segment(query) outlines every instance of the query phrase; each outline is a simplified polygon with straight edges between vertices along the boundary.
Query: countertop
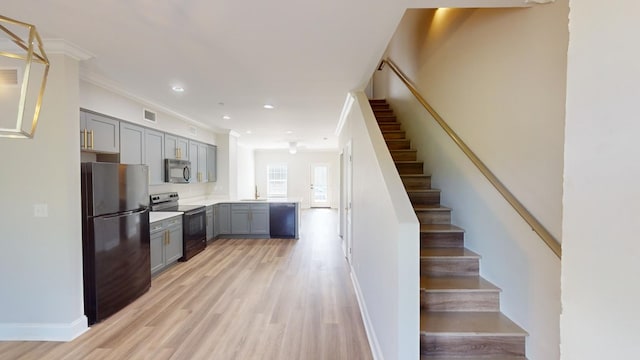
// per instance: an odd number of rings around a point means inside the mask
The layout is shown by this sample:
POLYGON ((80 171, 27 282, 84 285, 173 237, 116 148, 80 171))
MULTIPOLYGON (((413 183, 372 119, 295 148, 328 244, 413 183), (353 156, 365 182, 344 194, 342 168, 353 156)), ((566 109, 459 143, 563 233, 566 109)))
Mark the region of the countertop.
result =
POLYGON ((259 200, 251 199, 230 200, 228 199, 198 199, 188 200, 190 199, 183 200, 179 200, 180 205, 196 205, 209 206, 221 203, 300 203, 302 199, 292 198, 286 198, 284 199, 257 199, 259 200))
POLYGON ((150 223, 152 223, 164 220, 172 217, 177 216, 183 215, 183 212, 167 212, 161 211, 163 212, 157 211, 150 211, 149 213, 149 217, 150 223))

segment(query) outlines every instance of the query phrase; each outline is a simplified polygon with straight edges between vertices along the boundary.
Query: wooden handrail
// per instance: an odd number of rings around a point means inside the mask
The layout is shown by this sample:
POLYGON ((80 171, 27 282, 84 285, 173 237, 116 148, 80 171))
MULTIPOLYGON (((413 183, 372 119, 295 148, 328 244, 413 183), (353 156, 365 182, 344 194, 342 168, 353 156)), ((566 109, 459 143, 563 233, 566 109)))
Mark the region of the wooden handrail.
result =
POLYGON ((555 238, 526 208, 506 187, 477 156, 444 120, 426 101, 420 94, 414 85, 390 59, 383 59, 381 65, 386 64, 401 80, 421 104, 431 115, 447 134, 458 146, 469 159, 495 188, 525 221, 531 226, 532 230, 536 232, 549 248, 561 259, 562 253, 561 245, 555 238))

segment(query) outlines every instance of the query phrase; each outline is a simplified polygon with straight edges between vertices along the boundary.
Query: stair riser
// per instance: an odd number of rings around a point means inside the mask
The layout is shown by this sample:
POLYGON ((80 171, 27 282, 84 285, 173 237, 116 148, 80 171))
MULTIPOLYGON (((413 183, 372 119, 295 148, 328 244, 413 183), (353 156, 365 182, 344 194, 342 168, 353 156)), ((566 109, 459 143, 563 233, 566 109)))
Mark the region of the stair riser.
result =
POLYGON ((377 107, 372 108, 375 116, 393 116, 394 114, 393 110, 388 107, 383 109, 377 107))
POLYGON ((404 175, 411 174, 420 175, 418 174, 423 174, 423 163, 421 162, 416 162, 414 163, 395 163, 397 169, 399 174, 404 175))
POLYGON ((440 193, 436 191, 432 192, 414 192, 408 191, 409 199, 413 205, 436 205, 440 203, 440 193))
POLYGON ((418 219, 421 224, 451 224, 451 210, 447 211, 416 211, 416 215, 418 219))
POLYGON ((436 311, 440 312, 447 311, 481 311, 496 312, 500 311, 499 306, 499 293, 495 291, 490 291, 482 292, 476 291, 470 292, 466 291, 446 292, 437 292, 421 291, 421 307, 427 311, 436 311))
POLYGON ((388 149, 391 150, 395 150, 410 149, 410 141, 408 140, 388 140, 386 141, 388 149))
POLYGON ((416 161, 417 159, 417 153, 414 151, 391 151, 391 155, 393 160, 396 161, 416 161))
POLYGON ((421 248, 460 248, 464 247, 464 233, 421 233, 420 239, 421 243, 421 248))
POLYGON ((380 123, 379 125, 380 129, 382 132, 389 131, 394 131, 401 130, 401 123, 395 122, 391 122, 387 123, 380 123))
POLYGON ((423 258, 421 261, 421 275, 432 276, 479 276, 479 259, 475 258, 456 258, 452 259, 440 258, 423 258))
POLYGON ((421 354, 433 356, 467 356, 471 355, 476 356, 525 356, 525 340, 524 336, 434 336, 421 334, 421 354))
POLYGON ((406 135, 404 131, 398 131, 400 132, 393 131, 395 132, 383 132, 383 137, 385 140, 388 139, 405 139, 406 137, 406 135))
POLYGON ((385 103, 372 103, 374 104, 370 104, 372 108, 374 111, 379 110, 385 110, 390 109, 390 105, 385 103))
POLYGON ((402 181, 406 189, 430 189, 431 187, 431 178, 430 176, 427 176, 423 177, 402 177, 402 181))

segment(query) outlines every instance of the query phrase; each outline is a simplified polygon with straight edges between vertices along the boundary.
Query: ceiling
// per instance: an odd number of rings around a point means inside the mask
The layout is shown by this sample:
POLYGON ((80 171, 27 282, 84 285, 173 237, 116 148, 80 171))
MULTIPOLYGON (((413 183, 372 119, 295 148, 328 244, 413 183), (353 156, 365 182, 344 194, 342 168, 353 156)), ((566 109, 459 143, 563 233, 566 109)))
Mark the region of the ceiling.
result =
POLYGON ((94 55, 81 63, 81 78, 142 98, 152 110, 165 111, 217 131, 234 131, 239 134, 239 143, 255 148, 288 148, 288 142, 296 141, 301 149, 337 149, 335 129, 348 92, 365 86, 376 67, 406 7, 436 7, 444 4, 513 2, 522 4, 523 0, 441 0, 437 1, 399 0, 281 0, 259 1, 215 0, 4 0, 0 15, 36 25, 46 44, 46 39, 63 39, 94 55), (172 86, 184 87, 184 93, 175 93, 172 86), (273 104, 273 110, 264 109, 263 104, 273 104))

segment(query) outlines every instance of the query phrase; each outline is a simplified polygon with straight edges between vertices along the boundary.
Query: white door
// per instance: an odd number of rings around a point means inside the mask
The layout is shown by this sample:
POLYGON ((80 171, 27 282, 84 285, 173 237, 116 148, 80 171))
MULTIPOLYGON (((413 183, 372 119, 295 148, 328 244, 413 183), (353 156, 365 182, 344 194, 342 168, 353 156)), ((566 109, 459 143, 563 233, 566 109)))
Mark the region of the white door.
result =
POLYGON ((310 183, 311 194, 310 207, 330 207, 329 194, 329 164, 312 164, 311 167, 311 185, 310 183))

